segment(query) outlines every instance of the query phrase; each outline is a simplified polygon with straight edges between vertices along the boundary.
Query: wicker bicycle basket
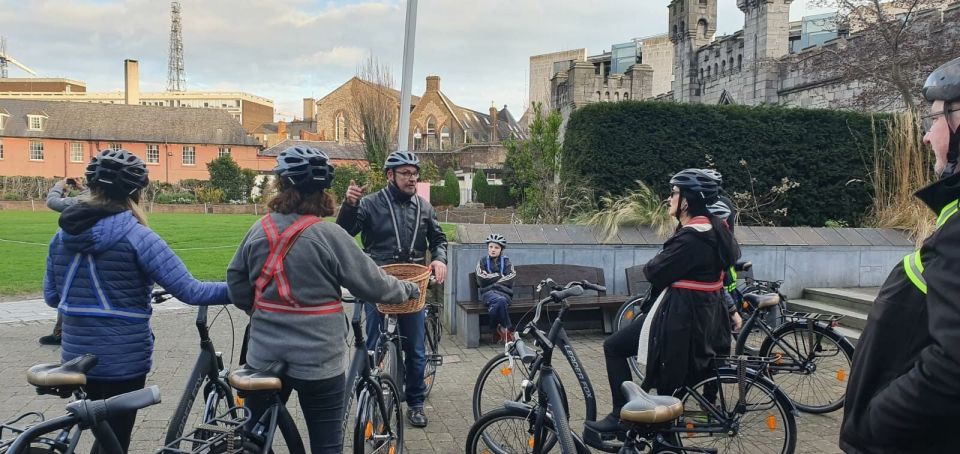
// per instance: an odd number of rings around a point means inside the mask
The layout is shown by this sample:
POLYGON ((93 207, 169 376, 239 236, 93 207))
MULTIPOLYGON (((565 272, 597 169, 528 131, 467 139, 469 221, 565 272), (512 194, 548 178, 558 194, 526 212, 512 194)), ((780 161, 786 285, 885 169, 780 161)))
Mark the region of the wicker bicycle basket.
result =
POLYGON ((412 299, 400 304, 377 304, 378 311, 384 314, 402 314, 418 312, 424 308, 427 294, 427 287, 431 272, 429 268, 425 266, 414 264, 390 264, 381 267, 386 273, 399 279, 414 283, 419 286, 420 294, 419 298, 412 299))

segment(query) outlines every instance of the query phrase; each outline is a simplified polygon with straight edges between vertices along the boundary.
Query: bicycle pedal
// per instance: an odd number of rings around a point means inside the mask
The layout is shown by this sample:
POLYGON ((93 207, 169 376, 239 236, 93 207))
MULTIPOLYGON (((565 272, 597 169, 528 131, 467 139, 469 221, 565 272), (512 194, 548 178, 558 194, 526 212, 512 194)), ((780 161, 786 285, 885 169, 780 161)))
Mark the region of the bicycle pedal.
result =
POLYGON ((427 361, 432 365, 437 366, 442 366, 443 362, 443 356, 441 355, 428 355, 427 361))

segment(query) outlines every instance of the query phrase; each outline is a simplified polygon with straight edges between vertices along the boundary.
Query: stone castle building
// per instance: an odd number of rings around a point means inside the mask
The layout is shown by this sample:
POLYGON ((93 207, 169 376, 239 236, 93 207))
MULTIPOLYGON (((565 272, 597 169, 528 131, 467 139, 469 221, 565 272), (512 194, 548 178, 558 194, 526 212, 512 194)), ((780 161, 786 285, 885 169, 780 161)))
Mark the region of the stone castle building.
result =
MULTIPOLYGON (((813 108, 843 108, 862 90, 856 82, 846 83, 826 75, 816 67, 816 55, 834 46, 856 46, 858 26, 850 23, 848 30, 838 24, 834 13, 805 17, 798 21, 790 21, 790 7, 794 0, 737 0, 737 5, 744 14, 744 28, 730 35, 715 37, 717 18, 717 0, 671 0, 668 6, 668 30, 666 35, 673 52, 650 52, 654 44, 645 40, 642 54, 638 51, 637 64, 620 74, 607 68, 616 66, 618 57, 610 54, 584 58, 562 65, 554 64, 550 87, 551 106, 566 116, 575 108, 594 102, 652 98, 687 103, 758 105, 769 104, 813 108), (671 64, 664 64, 665 55, 670 55, 671 64)), ((940 11, 930 12, 937 27, 959 34, 960 2, 940 11)), ((531 57, 531 99, 534 99, 533 64, 549 56, 565 54, 557 53, 531 57)), ((896 109, 897 105, 882 105, 877 110, 896 109)), ((618 44, 611 48, 616 53, 618 44)))

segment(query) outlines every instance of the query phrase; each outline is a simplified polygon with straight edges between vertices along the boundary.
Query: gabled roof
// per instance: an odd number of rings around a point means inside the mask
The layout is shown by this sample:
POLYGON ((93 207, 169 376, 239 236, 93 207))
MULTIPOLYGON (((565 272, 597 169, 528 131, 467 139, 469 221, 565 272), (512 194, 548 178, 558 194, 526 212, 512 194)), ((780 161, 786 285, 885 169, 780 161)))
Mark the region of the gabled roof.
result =
MULTIPOLYGON (((297 121, 286 122, 286 132, 291 137, 300 137, 300 130, 305 130, 308 132, 316 132, 316 121, 310 120, 299 120, 297 121)), ((279 122, 273 122, 271 123, 264 123, 254 130, 254 134, 277 134, 279 122)))
POLYGON ((275 145, 260 152, 259 156, 278 156, 280 152, 290 147, 297 146, 304 146, 314 148, 324 152, 330 159, 366 161, 366 158, 362 144, 352 143, 341 144, 334 141, 316 141, 293 139, 287 139, 275 145))
POLYGON ((12 137, 113 141, 118 142, 204 144, 256 146, 260 143, 247 134, 240 123, 228 112, 222 109, 154 106, 9 99, 0 99, 0 109, 8 112, 10 116, 1 135, 12 137), (42 131, 30 131, 26 115, 43 115, 47 117, 42 131))
MULTIPOLYGON (((354 76, 338 87, 317 101, 317 104, 321 104, 334 93, 340 90, 340 89, 348 86, 355 82, 369 86, 374 89, 379 86, 371 82, 365 81, 356 76, 354 76)), ((399 102, 401 94, 398 90, 388 87, 380 86, 387 94, 395 99, 399 102)), ((411 97, 411 105, 413 106, 417 105, 421 98, 413 94, 411 97)))

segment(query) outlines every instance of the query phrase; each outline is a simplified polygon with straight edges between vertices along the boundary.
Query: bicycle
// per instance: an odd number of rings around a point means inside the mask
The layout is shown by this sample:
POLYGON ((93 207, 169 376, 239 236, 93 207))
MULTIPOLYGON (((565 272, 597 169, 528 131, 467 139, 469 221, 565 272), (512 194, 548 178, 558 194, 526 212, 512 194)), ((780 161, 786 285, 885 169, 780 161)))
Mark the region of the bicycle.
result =
POLYGON ((523 380, 520 398, 515 401, 511 398, 504 402, 502 408, 490 411, 478 418, 472 426, 467 438, 466 450, 467 454, 475 454, 489 449, 496 452, 514 452, 518 449, 535 453, 547 452, 557 444, 563 454, 588 453, 586 446, 579 436, 570 429, 565 406, 565 401, 552 365, 553 354, 562 326, 559 322, 569 308, 566 298, 583 295, 585 289, 604 291, 604 287, 592 284, 586 281, 569 283, 563 287, 556 287, 550 279, 541 283, 556 288, 536 304, 534 319, 525 326, 523 333, 534 337, 544 352, 534 361, 535 380, 523 380), (536 328, 543 306, 551 302, 560 304, 561 308, 548 334, 536 328), (512 440, 507 439, 508 434, 499 425, 510 425, 511 420, 518 426, 509 431, 517 437, 512 440))
MULTIPOLYGON (((27 382, 36 387, 37 393, 41 395, 53 395, 62 398, 74 398, 75 403, 86 399, 84 388, 86 384, 86 373, 96 366, 98 359, 95 355, 85 354, 61 364, 42 364, 31 367, 27 374, 27 382)), ((47 453, 65 454, 75 451, 81 434, 81 429, 75 425, 64 426, 54 437, 42 437, 32 440, 30 452, 34 454, 47 453)), ((7 453, 17 437, 27 431, 20 424, 34 426, 45 422, 44 416, 38 412, 28 412, 0 424, 0 453, 7 453), (3 439, 3 430, 10 431, 14 438, 3 439), (24 421, 32 416, 33 421, 24 421)))
POLYGON ((756 291, 744 295, 744 306, 749 308, 750 316, 744 323, 735 345, 735 354, 743 354, 749 350, 748 343, 757 337, 754 332, 758 333, 763 339, 758 349, 758 356, 773 359, 766 371, 768 377, 784 389, 799 410, 809 413, 822 414, 835 411, 843 406, 845 398, 847 372, 851 369, 854 346, 834 328, 843 316, 782 310, 782 322, 777 326, 770 326, 768 312, 782 307, 785 297, 779 293, 779 282, 755 281, 756 291))
POLYGON ((345 397, 344 434, 348 433, 346 428, 351 412, 351 404, 354 399, 357 401, 353 431, 353 453, 374 453, 403 454, 403 426, 400 393, 394 381, 378 367, 373 358, 373 352, 367 350, 362 330, 361 315, 363 311, 363 303, 356 301, 351 323, 354 335, 354 354, 347 377, 347 382, 351 389, 345 397))
MULTIPOLYGON (((425 308, 425 319, 424 323, 425 337, 424 345, 425 349, 426 363, 424 373, 424 380, 426 387, 425 398, 429 396, 435 382, 436 374, 439 367, 442 366, 443 358, 439 350, 442 333, 442 311, 443 309, 442 300, 438 303, 435 299, 429 298, 425 308)), ((431 276, 428 288, 434 288, 436 281, 432 274, 431 276)))
MULTIPOLYGON (((228 413, 235 412, 235 408, 242 406, 242 401, 235 397, 232 389, 226 381, 231 369, 226 367, 221 353, 216 350, 209 333, 211 327, 207 324, 208 306, 199 306, 195 323, 200 340, 200 351, 194 366, 187 380, 186 386, 168 426, 164 441, 165 445, 179 449, 178 439, 182 437, 187 427, 211 426, 219 418, 228 413), (202 389, 202 407, 194 409, 193 407, 202 389), (191 417, 197 417, 196 422, 189 423, 191 417)), ((153 304, 159 304, 173 297, 166 292, 159 290, 152 293, 153 304)), ((193 434, 195 439, 205 439, 207 434, 202 432, 193 434)), ((227 312, 233 328, 232 316, 227 312)))
MULTIPOLYGON (((72 402, 66 406, 67 415, 40 422, 22 431, 9 445, 5 454, 28 454, 51 452, 45 448, 34 446, 38 442, 45 446, 47 439, 41 436, 50 433, 57 432, 61 434, 76 431, 77 438, 82 431, 91 431, 99 444, 101 452, 108 454, 124 454, 121 446, 107 420, 160 403, 160 391, 156 385, 116 396, 103 400, 91 400, 83 399, 72 402)), ((85 374, 77 372, 78 368, 65 368, 69 362, 61 365, 42 365, 46 366, 56 366, 45 371, 47 378, 53 382, 61 383, 57 386, 69 387, 76 386, 76 382, 85 381, 85 374)), ((63 452, 72 453, 76 447, 75 443, 63 452)))
MULTIPOLYGON (((491 358, 483 368, 477 378, 472 397, 472 408, 475 421, 489 411, 500 408, 505 400, 519 401, 522 397, 523 383, 535 380, 540 370, 541 354, 529 348, 516 331, 513 341, 506 343, 503 352, 491 358)), ((585 421, 596 421, 596 399, 592 384, 562 324, 562 317, 558 315, 553 321, 549 332, 556 334, 552 344, 566 359, 576 378, 585 402, 585 421)), ((556 380, 561 391, 564 409, 569 417, 570 411, 565 387, 558 374, 556 380)), ((538 285, 538 292, 545 287, 551 288, 556 284, 547 278, 538 285)), ((535 326, 539 321, 540 313, 538 311, 531 323, 535 326)))

